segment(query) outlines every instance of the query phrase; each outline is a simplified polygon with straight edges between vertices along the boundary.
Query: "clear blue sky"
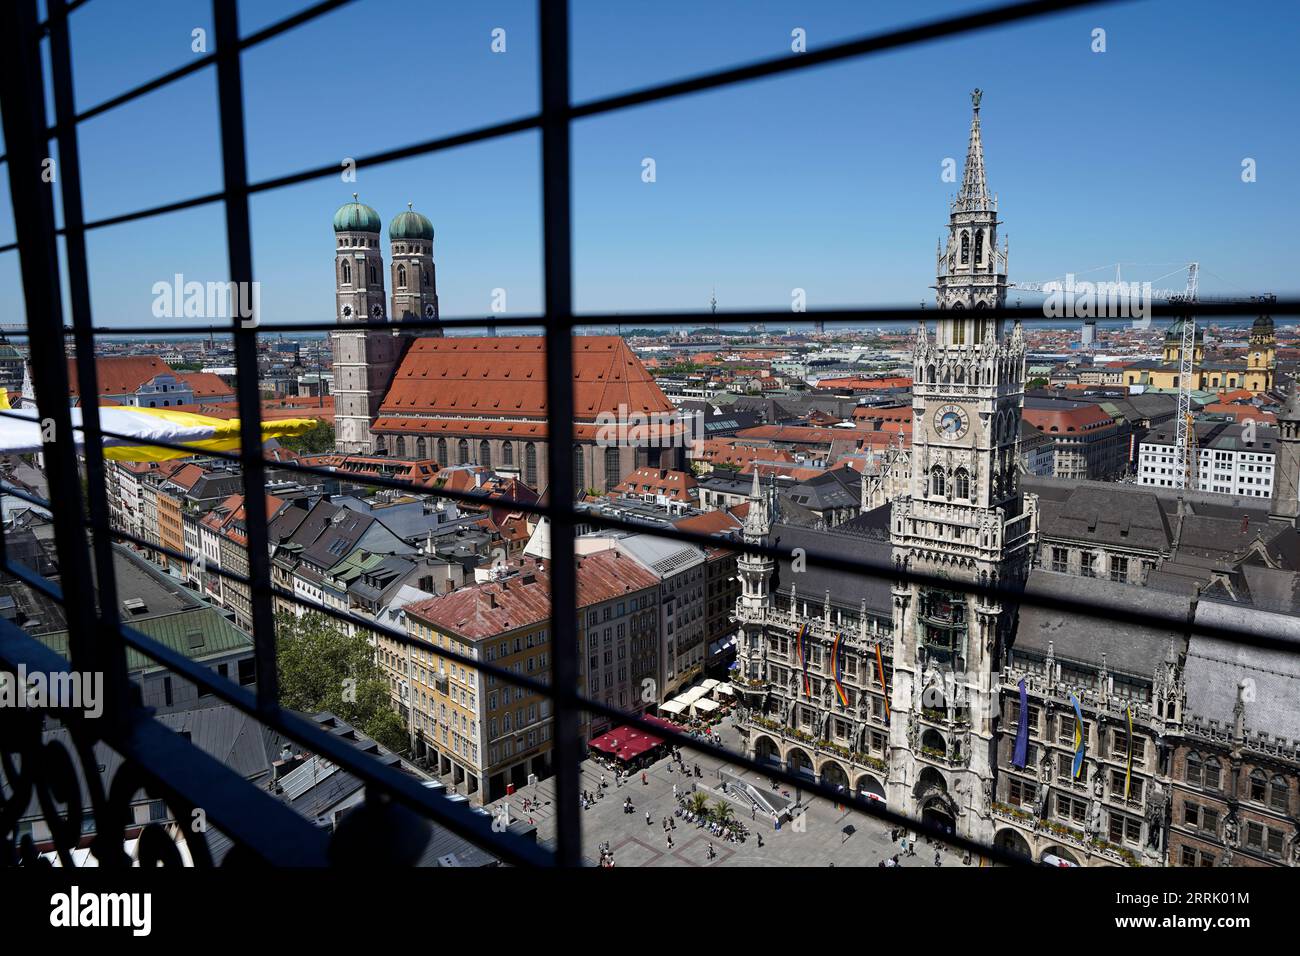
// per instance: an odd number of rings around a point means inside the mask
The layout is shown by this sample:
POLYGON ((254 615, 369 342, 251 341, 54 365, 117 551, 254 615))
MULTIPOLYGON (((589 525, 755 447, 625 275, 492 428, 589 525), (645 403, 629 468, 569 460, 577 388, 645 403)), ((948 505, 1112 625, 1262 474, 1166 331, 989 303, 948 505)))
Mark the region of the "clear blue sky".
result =
MULTIPOLYGON (((1294 1, 1150 0, 1110 6, 582 121, 573 133, 576 304, 584 311, 703 309, 714 286, 721 308, 788 308, 793 287, 806 289, 809 307, 931 302, 935 250, 954 186, 939 178, 944 158, 964 159, 973 86, 985 90, 982 114, 990 188, 999 192, 1013 280, 1043 280, 1120 261, 1128 279, 1152 279, 1193 258, 1203 263, 1202 291, 1266 290, 1297 294, 1294 227, 1300 218, 1299 21, 1294 1), (1106 29, 1106 53, 1089 50, 1094 27, 1106 29), (1257 161, 1258 182, 1241 182, 1241 161, 1257 161), (656 162, 657 182, 641 182, 645 157, 656 162)), ((250 174, 253 181, 530 113, 539 105, 534 3, 363 0, 252 50, 244 59, 250 174), (494 27, 506 29, 507 53, 489 49, 494 27)), ((333 310, 331 215, 354 189, 388 221, 410 202, 435 223, 439 293, 445 316, 486 316, 493 288, 506 288, 510 313, 535 312, 541 300, 538 136, 527 134, 360 172, 356 186, 333 177, 254 198, 253 245, 265 322, 331 319, 333 310)), ((577 101, 789 51, 791 30, 804 28, 809 48, 986 4, 912 0, 722 0, 643 3, 573 0, 573 90, 577 101)), ((214 71, 208 69, 81 126, 87 216, 102 217, 221 188, 214 71)), ((215 205, 92 232, 89 249, 95 321, 108 326, 151 321, 152 285, 180 271, 189 279, 221 279, 226 271, 223 212, 215 205)), ((211 28, 208 0, 91 0, 72 17, 76 98, 81 110, 187 61, 194 27, 211 28)), ((16 253, 0 255, 0 322, 21 322, 23 315, 16 253)), ((240 26, 248 33, 309 5, 308 0, 244 0, 240 26)), ((13 240, 7 172, 0 187, 0 244, 13 240)))

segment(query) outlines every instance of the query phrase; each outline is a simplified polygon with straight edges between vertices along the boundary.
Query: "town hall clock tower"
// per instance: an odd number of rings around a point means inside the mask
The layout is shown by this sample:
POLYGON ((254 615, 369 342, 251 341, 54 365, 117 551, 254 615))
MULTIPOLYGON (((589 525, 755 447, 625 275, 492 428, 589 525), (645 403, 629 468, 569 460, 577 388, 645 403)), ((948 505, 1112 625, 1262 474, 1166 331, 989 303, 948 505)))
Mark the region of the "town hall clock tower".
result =
POLYGON ((893 559, 897 569, 952 583, 927 587, 899 578, 893 590, 893 672, 891 698, 888 803, 892 809, 945 826, 974 840, 992 841, 991 804, 997 764, 995 728, 999 660, 1014 631, 1014 604, 964 592, 963 583, 974 582, 1019 589, 1025 580, 1037 540, 1037 500, 1020 492, 1019 434, 1025 374, 1025 346, 1021 328, 985 312, 1006 306, 1008 248, 997 244, 997 201, 987 190, 980 123, 981 90, 972 93, 973 115, 962 184, 951 206, 947 243, 938 250, 936 292, 939 314, 932 333, 923 320, 917 328, 914 350, 912 473, 906 494, 893 501, 891 520, 893 559))

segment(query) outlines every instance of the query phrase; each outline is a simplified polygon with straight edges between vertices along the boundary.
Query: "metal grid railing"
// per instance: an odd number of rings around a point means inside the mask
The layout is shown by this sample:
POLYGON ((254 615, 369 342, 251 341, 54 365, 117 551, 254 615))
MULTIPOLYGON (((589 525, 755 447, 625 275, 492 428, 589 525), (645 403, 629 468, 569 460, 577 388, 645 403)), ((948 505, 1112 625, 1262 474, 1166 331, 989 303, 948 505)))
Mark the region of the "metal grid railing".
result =
MULTIPOLYGON (((13 626, 0 621, 0 661, 10 668, 24 661, 49 671, 103 671, 110 690, 105 720, 92 728, 66 714, 81 745, 101 739, 126 757, 133 780, 163 795, 177 813, 198 807, 245 852, 277 864, 320 864, 335 858, 323 833, 135 708, 125 670, 126 649, 133 648, 365 780, 369 804, 388 809, 404 806, 516 864, 581 864, 578 715, 584 711, 639 725, 688 749, 699 744, 578 693, 577 634, 574 562, 551 561, 553 679, 546 683, 440 648, 439 656, 553 699, 557 829, 554 853, 492 828, 486 819, 438 797, 278 705, 272 598, 292 601, 359 628, 378 632, 373 620, 308 602, 271 584, 266 513, 261 507, 247 507, 248 576, 213 567, 213 573, 250 586, 258 680, 255 696, 119 621, 111 549, 113 539, 144 545, 184 561, 190 558, 110 527, 101 445, 104 438, 123 437, 102 429, 94 401, 82 404, 88 511, 64 504, 80 500, 63 337, 72 338, 79 394, 99 395, 94 358, 97 336, 209 330, 144 324, 123 328, 96 328, 91 315, 85 238, 93 230, 217 202, 225 205, 230 281, 253 281, 248 208, 250 195, 338 174, 333 164, 250 184, 247 178, 241 61, 243 51, 339 8, 351 0, 327 0, 249 36, 239 37, 235 0, 213 0, 217 51, 78 113, 74 104, 67 16, 86 1, 49 0, 49 19, 38 24, 33 0, 22 0, 0 46, 0 84, 17 239, 0 252, 19 251, 26 299, 32 375, 40 417, 53 422, 55 440, 45 449, 51 503, 6 486, 4 492, 51 508, 62 581, 96 581, 99 601, 65 600, 61 589, 5 556, 4 569, 66 607, 71 650, 65 662, 13 626), (79 124, 209 66, 216 68, 224 183, 222 191, 90 222, 83 215, 77 133, 79 124), (51 136, 58 141, 65 225, 56 230, 52 196, 38 174, 51 136), (43 108, 38 40, 49 36, 56 118, 48 125, 43 108), (65 238, 71 325, 64 328, 56 237, 65 238)), ((1100 0, 1037 0, 989 9, 842 43, 796 57, 783 57, 578 104, 570 101, 568 8, 563 0, 539 0, 541 108, 536 114, 359 158, 360 169, 534 129, 541 132, 545 306, 541 316, 494 316, 497 327, 545 326, 549 485, 572 488, 573 360, 569 337, 578 325, 613 322, 613 317, 573 314, 570 129, 581 118, 1104 2, 1100 0)), ((246 503, 264 500, 266 465, 315 477, 336 477, 330 470, 262 458, 256 344, 260 328, 233 323, 218 330, 235 341, 242 451, 214 456, 240 463, 246 503)), ((961 584, 965 593, 1123 622, 1208 634, 1270 648, 1295 650, 1282 635, 1244 634, 1152 612, 1141 615, 1080 601, 1041 598, 997 584, 961 584)), ((1023 858, 943 831, 857 796, 731 752, 731 763, 1002 863, 1024 862, 1023 858)), ((577 512, 572 502, 554 494, 548 503, 491 501, 549 519, 552 555, 573 554, 577 512)), ((947 589, 953 581, 841 555, 807 553, 810 565, 947 589)), ((894 308, 821 309, 812 316, 825 321, 910 322, 934 313, 894 308)), ((675 529, 654 528, 655 537, 788 559, 791 549, 737 542, 675 529)), ((1154 306, 1156 317, 1212 312, 1217 315, 1253 315, 1250 304, 1205 307, 1154 306)), ((679 314, 619 315, 623 324, 657 325, 718 316, 679 314)), ((405 321, 405 330, 483 326, 482 318, 405 321)), ((647 526, 606 515, 583 513, 584 524, 644 533, 647 526)), ((789 318, 786 312, 731 312, 725 321, 751 323, 789 318)), ((331 321, 278 323, 263 330, 331 332, 331 321)), ((428 489, 392 478, 366 477, 364 484, 425 494, 428 489)), ((1039 318, 1039 309, 987 309, 988 317, 1039 318)), ((467 505, 487 502, 482 494, 439 490, 438 495, 467 505)), ((1282 315, 1300 314, 1300 302, 1277 302, 1270 311, 1282 315)), ((203 838, 187 836, 199 861, 209 859, 203 838)), ((355 323, 349 329, 392 328, 390 323, 355 323)), ((102 862, 122 859, 104 844, 102 862)), ((385 630, 386 639, 410 642, 385 630)))

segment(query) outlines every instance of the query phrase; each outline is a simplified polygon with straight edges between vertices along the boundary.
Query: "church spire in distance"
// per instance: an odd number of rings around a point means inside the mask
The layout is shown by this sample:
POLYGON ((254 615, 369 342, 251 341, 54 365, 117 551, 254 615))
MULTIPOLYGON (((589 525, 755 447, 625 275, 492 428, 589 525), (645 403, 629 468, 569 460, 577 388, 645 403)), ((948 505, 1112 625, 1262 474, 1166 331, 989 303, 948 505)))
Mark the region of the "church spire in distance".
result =
POLYGON ((962 185, 954 204, 954 211, 966 211, 989 208, 989 196, 986 180, 979 112, 983 92, 977 87, 971 94, 973 109, 968 150, 964 169, 962 185))

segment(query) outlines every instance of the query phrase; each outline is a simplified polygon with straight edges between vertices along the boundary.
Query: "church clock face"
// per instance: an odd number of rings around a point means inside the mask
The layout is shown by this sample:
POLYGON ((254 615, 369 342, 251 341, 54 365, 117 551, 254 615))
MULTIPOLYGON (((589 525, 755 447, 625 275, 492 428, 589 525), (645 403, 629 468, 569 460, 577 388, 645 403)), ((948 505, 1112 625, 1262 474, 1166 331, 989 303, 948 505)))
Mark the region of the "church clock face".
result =
POLYGON ((428 304, 425 308, 425 317, 432 319, 434 316, 435 312, 434 308, 432 304, 428 304))
POLYGON ((957 440, 965 436, 969 429, 969 415, 965 409, 958 405, 952 404, 947 404, 940 407, 936 412, 933 419, 934 427, 939 436, 945 440, 957 440))
POLYGON ((372 316, 376 319, 382 318, 383 314, 383 308, 377 304, 372 307, 372 316))
POLYGON ((342 316, 345 318, 349 318, 352 314, 352 310, 351 306, 345 305, 342 310, 342 316))

